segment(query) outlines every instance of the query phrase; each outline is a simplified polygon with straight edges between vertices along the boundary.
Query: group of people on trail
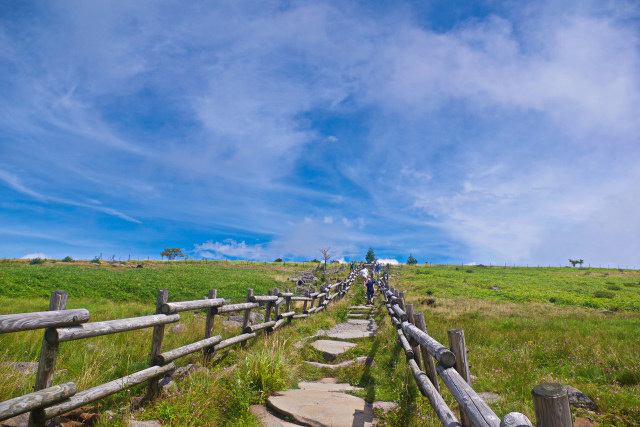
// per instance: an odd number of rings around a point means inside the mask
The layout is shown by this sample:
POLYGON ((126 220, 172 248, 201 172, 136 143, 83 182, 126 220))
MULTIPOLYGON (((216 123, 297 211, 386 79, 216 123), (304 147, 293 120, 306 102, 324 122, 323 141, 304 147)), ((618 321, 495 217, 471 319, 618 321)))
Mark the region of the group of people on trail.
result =
MULTIPOLYGON (((381 273, 382 265, 379 263, 374 261, 371 266, 372 270, 370 274, 368 269, 361 263, 362 267, 359 273, 362 278, 362 283, 366 288, 367 304, 372 306, 375 290, 374 286, 376 282, 373 278, 377 275, 379 277, 381 273)), ((355 269, 356 263, 355 261, 350 261, 350 270, 352 271, 355 269)))

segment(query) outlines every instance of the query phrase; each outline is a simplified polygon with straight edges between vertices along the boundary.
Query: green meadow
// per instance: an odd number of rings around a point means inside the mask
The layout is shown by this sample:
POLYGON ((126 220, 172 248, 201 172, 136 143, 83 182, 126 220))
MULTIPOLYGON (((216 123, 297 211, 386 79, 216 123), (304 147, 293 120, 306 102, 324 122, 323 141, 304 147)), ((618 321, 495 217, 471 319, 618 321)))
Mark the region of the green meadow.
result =
MULTIPOLYGON (((499 417, 516 410, 534 419, 531 390, 536 385, 548 381, 574 386, 586 394, 599 406, 593 411, 574 409, 574 416, 591 418, 602 426, 640 425, 640 274, 636 271, 611 269, 471 267, 467 266, 405 266, 390 270, 390 285, 406 292, 406 300, 424 313, 430 335, 446 345, 448 328, 464 328, 475 391, 498 393, 500 400, 490 405, 499 417)), ((156 420, 171 426, 210 425, 231 426, 260 425, 248 409, 251 404, 264 402, 269 394, 302 381, 332 376, 365 389, 357 394, 369 401, 395 401, 398 406, 385 414, 376 409, 383 426, 440 426, 428 403, 416 389, 386 311, 379 307, 375 315, 382 332, 372 340, 354 340, 358 345, 337 361, 363 356, 375 357, 375 365, 321 372, 306 365, 303 360, 322 360, 310 346, 295 347, 296 341, 346 320, 346 306, 364 302, 363 287, 356 283, 348 297, 325 312, 292 322, 274 333, 251 341, 246 348, 219 355, 204 367, 199 353, 177 360, 179 366, 194 362, 198 368, 189 376, 176 380, 176 386, 143 411, 130 411, 131 398, 144 395, 144 386, 137 386, 98 402, 102 410, 111 409, 115 413, 102 417, 97 425, 126 425, 127 419, 156 420)), ((210 288, 217 288, 220 297, 241 301, 248 286, 260 294, 273 287, 292 287, 287 278, 311 268, 311 264, 164 262, 146 263, 142 269, 129 268, 136 263, 90 265, 86 263, 52 263, 29 265, 23 261, 0 261, 0 314, 46 310, 51 289, 66 289, 69 293, 68 308, 89 308, 93 321, 152 314, 157 288, 168 288, 170 301, 204 298, 210 288)), ((152 330, 141 330, 61 344, 54 383, 75 381, 80 391, 147 367, 152 330)), ((34 383, 34 374, 16 372, 15 362, 37 362, 43 331, 0 335, 0 377, 7 379, 0 384, 0 401, 29 392, 34 383)), ((186 325, 185 333, 165 333, 164 349, 173 348, 202 339, 204 321, 200 313, 184 312, 180 322, 186 325)), ((213 332, 229 338, 240 331, 226 326, 217 318, 213 332)), ((452 408, 457 407, 448 391, 442 395, 452 408)))

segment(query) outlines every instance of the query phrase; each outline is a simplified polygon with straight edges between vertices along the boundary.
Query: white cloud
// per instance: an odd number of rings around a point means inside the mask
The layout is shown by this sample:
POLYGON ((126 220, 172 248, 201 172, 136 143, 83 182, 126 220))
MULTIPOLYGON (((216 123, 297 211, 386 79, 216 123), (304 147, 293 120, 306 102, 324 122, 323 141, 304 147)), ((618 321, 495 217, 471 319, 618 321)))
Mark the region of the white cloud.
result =
POLYGON ((30 253, 25 255, 20 258, 23 259, 33 259, 37 258, 44 259, 48 259, 48 256, 45 254, 41 252, 36 252, 38 253, 30 253))
POLYGON ((398 265, 399 263, 399 261, 395 259, 389 258, 380 258, 382 259, 378 259, 377 262, 383 265, 389 264, 392 265, 398 265))

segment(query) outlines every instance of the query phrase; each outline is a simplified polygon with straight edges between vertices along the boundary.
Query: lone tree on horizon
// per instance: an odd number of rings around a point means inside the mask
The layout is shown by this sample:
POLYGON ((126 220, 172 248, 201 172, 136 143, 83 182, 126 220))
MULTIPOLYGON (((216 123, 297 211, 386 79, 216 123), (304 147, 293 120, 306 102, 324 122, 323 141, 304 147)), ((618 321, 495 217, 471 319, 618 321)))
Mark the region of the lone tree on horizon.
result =
POLYGON ((367 263, 372 263, 376 260, 375 255, 373 248, 370 247, 367 252, 365 259, 367 263))
POLYGON ((180 248, 166 248, 159 254, 162 256, 162 260, 166 256, 168 260, 173 260, 177 257, 184 257, 184 256, 180 248))
POLYGON ((330 248, 323 248, 319 250, 322 254, 324 259, 324 269, 326 272, 327 265, 327 261, 331 259, 332 255, 330 252, 330 248))
POLYGON ((410 254, 408 258, 406 263, 409 265, 413 265, 417 264, 417 260, 410 254))

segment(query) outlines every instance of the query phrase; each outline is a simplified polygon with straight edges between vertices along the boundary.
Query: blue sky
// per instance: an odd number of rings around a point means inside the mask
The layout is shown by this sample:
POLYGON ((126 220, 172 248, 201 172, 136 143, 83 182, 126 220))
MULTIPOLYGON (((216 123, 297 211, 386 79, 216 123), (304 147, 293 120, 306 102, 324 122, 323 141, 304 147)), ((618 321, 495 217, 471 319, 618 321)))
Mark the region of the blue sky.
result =
POLYGON ((89 258, 157 258, 164 247, 180 247, 193 258, 273 260, 278 257, 299 260, 320 257, 319 248, 330 247, 336 259, 361 259, 371 245, 379 258, 404 261, 411 252, 420 262, 566 265, 568 258, 583 258, 589 265, 640 266, 640 5, 633 1, 462 1, 448 2, 358 1, 231 1, 213 2, 129 1, 0 2, 0 258, 31 256, 89 258))

